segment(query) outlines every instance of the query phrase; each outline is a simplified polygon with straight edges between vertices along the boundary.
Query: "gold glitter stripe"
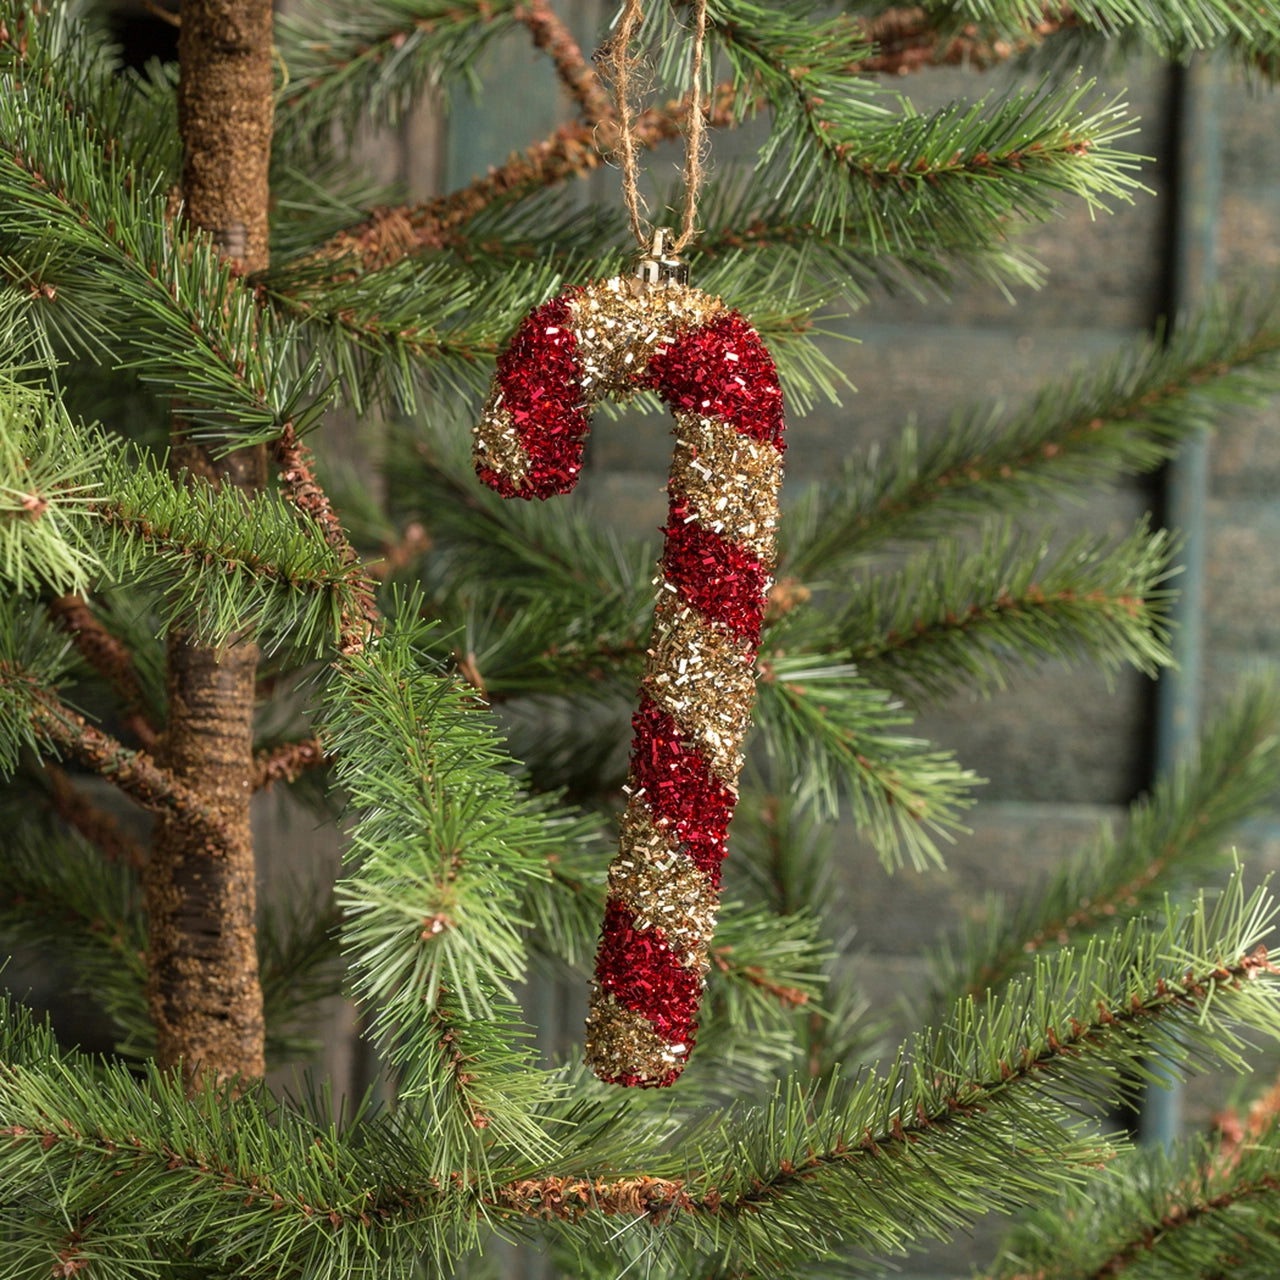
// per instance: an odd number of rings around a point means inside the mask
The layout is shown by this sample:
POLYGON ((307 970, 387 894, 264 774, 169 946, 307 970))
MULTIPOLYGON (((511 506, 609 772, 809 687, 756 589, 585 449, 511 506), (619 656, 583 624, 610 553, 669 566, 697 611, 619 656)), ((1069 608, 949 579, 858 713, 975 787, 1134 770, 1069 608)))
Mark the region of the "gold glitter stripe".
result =
POLYGON ((746 643, 707 619, 697 610, 664 592, 657 603, 652 637, 642 687, 649 697, 678 723, 682 736, 704 756, 713 772, 733 789, 743 764, 739 749, 749 727, 755 692, 754 652, 746 643))
POLYGON ((704 872, 686 855, 677 851, 665 833, 656 824, 641 798, 632 797, 621 819, 620 850, 608 869, 608 896, 624 902, 635 917, 637 928, 660 928, 685 966, 704 974, 708 966, 707 949, 715 927, 719 895, 708 882, 704 872))
POLYGON ((528 453, 515 428, 511 412, 500 403, 501 393, 495 388, 484 408, 479 422, 472 430, 474 440, 474 451, 478 464, 490 467, 517 487, 522 487, 528 471, 529 461, 528 453))
POLYGON ((745 436, 724 420, 686 413, 676 415, 676 447, 672 460, 668 491, 685 498, 697 515, 700 524, 752 552, 770 569, 776 558, 775 542, 779 492, 782 482, 783 456, 774 445, 745 436))
POLYGON ((626 397, 636 390, 630 381, 660 348, 673 342, 681 330, 702 325, 724 308, 720 300, 688 286, 670 282, 646 286, 628 277, 618 277, 590 283, 568 300, 578 359, 582 369, 582 384, 587 401, 593 402, 607 395, 626 397))
POLYGON ((591 1002, 586 1025, 585 1058, 594 1071, 603 1078, 615 1079, 621 1076, 636 1076, 646 1081, 658 1081, 683 1068, 688 1056, 688 1045, 669 1045, 655 1030, 647 1018, 619 1003, 611 993, 605 992, 597 982, 592 989, 591 1002))

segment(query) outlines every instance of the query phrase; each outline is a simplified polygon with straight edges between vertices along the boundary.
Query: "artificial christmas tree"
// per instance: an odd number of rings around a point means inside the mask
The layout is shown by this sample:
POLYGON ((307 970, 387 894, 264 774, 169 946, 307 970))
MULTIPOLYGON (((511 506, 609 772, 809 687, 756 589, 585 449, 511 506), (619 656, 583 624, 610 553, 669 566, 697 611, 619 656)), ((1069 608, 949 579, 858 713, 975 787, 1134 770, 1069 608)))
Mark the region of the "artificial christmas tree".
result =
MULTIPOLYGON (((937 862, 937 839, 961 828, 976 780, 953 755, 910 734, 914 710, 961 687, 981 692, 1040 657, 1078 657, 1153 673, 1165 663, 1172 537, 1149 526, 1048 550, 1002 521, 1034 501, 1154 468, 1226 408, 1277 390, 1280 336, 1264 306, 1213 304, 1007 416, 973 415, 921 445, 913 432, 828 485, 785 497, 778 566, 750 640, 758 691, 716 933, 682 954, 680 979, 704 991, 694 1057, 670 1089, 621 1091, 583 1070, 580 1044, 540 1061, 523 1006, 558 975, 584 990, 602 919, 635 693, 650 643, 654 552, 595 529, 579 510, 500 500, 478 484, 467 451, 496 357, 527 314, 573 285, 625 275, 621 205, 579 210, 561 191, 619 145, 673 138, 691 114, 689 5, 652 4, 632 43, 651 58, 656 99, 625 129, 599 75, 548 4, 412 0, 276 20, 259 0, 187 0, 177 66, 123 74, 91 11, 0 2, 0 421, 5 589, 0 617, 0 761, 7 777, 0 910, 11 938, 55 947, 113 1029, 111 1054, 80 1053, 8 998, 0 1054, 0 1275, 386 1276, 480 1273, 495 1233, 553 1252, 565 1275, 814 1276, 863 1270, 994 1208, 1040 1207, 995 1264, 1000 1275, 1274 1275, 1279 1161, 1266 1102, 1234 1133, 1154 1159, 1123 1150, 1094 1104, 1130 1095, 1153 1062, 1241 1064, 1241 1031, 1280 1031, 1268 896, 1222 865, 1220 848, 1280 777, 1280 694, 1255 684, 1223 710, 1200 750, 1135 805, 1125 829, 1064 863, 1038 892, 941 945, 923 1031, 873 1065, 877 1028, 861 1013, 817 827, 846 811, 889 866, 937 862), (393 123, 420 91, 462 81, 489 40, 522 27, 550 58, 580 118, 462 189, 415 206, 382 201, 351 155, 361 122, 393 123), (303 1056, 295 1021, 333 989, 339 957, 386 1067, 381 1099, 291 1098, 261 1082, 266 1065, 303 1056), (346 867, 334 890, 288 911, 255 904, 250 796, 274 782, 344 835, 346 867), (386 420, 379 485, 324 466, 325 438, 339 407, 386 420), (155 817, 145 850, 102 797, 104 784, 155 817)), ((798 414, 840 381, 813 329, 825 307, 887 285, 1026 282, 1035 271, 1010 238, 1013 221, 1135 190, 1137 160, 1118 148, 1129 120, 1052 55, 1120 42, 1175 59, 1212 48, 1259 75, 1275 66, 1280 7, 1154 1, 1044 8, 1016 3, 813 14, 805 4, 707 3, 705 75, 710 125, 769 120, 751 178, 725 164, 699 195, 701 234, 686 251, 696 290, 752 318, 798 414), (1044 47, 1039 88, 923 115, 884 76, 946 62, 992 63, 1044 47)), ((674 471, 672 503, 733 497, 722 449, 702 443, 674 471)), ((681 857, 691 829, 654 817, 681 857)))

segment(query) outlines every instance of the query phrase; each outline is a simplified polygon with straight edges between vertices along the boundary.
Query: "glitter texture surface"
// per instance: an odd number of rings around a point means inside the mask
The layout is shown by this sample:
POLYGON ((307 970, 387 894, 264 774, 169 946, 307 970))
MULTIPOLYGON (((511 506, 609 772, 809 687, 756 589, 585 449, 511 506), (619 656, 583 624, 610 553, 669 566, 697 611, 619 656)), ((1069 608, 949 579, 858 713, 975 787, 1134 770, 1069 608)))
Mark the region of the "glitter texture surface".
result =
POLYGON ((479 477, 505 496, 541 497, 569 491, 577 480, 592 406, 605 395, 624 399, 642 388, 656 392, 674 414, 676 443, 668 487, 670 504, 653 631, 637 709, 619 852, 612 865, 586 1035, 586 1056, 600 1078, 627 1086, 664 1087, 678 1079, 694 1043, 727 837, 754 695, 755 660, 774 557, 778 496, 782 478, 783 404, 773 360, 749 322, 700 291, 674 282, 645 286, 633 279, 615 278, 572 289, 531 312, 499 360, 492 390, 474 434, 479 477))
POLYGON ((695 609, 665 594, 657 607, 648 667, 641 691, 677 724, 686 742, 704 756, 712 772, 732 786, 743 761, 738 749, 748 730, 755 686, 754 653, 751 646, 711 623, 695 609))

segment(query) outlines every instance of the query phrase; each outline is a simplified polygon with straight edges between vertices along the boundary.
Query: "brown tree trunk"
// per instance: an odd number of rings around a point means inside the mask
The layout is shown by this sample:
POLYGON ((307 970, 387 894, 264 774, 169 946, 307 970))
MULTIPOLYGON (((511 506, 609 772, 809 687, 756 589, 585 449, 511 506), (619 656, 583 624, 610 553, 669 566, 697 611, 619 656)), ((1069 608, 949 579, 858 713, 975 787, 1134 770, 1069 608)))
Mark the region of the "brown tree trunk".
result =
POLYGON ((268 261, 268 178, 272 124, 272 10, 269 0, 183 0, 179 41, 180 82, 178 99, 179 125, 184 147, 183 198, 189 223, 211 233, 216 243, 248 273, 264 269, 268 261))
MULTIPOLYGON (((221 849, 212 849, 179 823, 158 821, 145 881, 149 920, 148 1003, 158 1036, 160 1066, 167 1068, 180 1063, 189 1085, 205 1074, 216 1079, 262 1076, 264 1030, 255 935, 255 867, 249 813, 254 773, 252 734, 257 647, 247 636, 220 652, 191 643, 179 625, 167 637, 169 712, 160 757, 224 823, 227 838, 221 849)), ((188 221, 207 232, 238 268, 251 273, 267 266, 268 170, 272 123, 271 0, 184 0, 181 13, 179 119, 184 146, 184 199, 188 221)), ((267 481, 265 448, 246 449, 218 459, 211 450, 186 440, 179 420, 174 429, 173 468, 251 493, 267 481)))
POLYGON ((220 653, 190 643, 176 628, 168 640, 169 715, 162 759, 181 781, 196 791, 226 827, 227 840, 221 849, 210 849, 183 824, 159 820, 147 869, 146 897, 149 920, 148 979, 149 1006, 158 1034, 160 1066, 168 1068, 181 1061, 188 1082, 204 1071, 220 1080, 233 1075, 260 1076, 264 1071, 262 998, 258 975, 255 926, 255 864, 249 817, 252 788, 252 725, 257 647, 246 640, 220 653))

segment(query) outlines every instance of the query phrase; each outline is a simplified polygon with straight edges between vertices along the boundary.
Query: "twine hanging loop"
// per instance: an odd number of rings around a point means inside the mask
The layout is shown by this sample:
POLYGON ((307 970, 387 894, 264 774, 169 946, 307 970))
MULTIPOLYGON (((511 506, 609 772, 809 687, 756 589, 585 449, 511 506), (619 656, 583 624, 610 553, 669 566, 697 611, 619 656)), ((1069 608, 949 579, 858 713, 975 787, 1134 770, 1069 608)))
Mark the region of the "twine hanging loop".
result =
POLYGON ((619 126, 617 150, 622 169, 622 190, 631 230, 639 248, 648 255, 645 262, 675 259, 694 237, 698 197, 703 178, 702 155, 705 131, 702 80, 707 14, 706 0, 696 0, 690 102, 687 120, 684 171, 685 199, 680 234, 673 239, 665 228, 653 229, 641 215, 642 200, 638 188, 638 164, 637 115, 632 101, 638 61, 631 51, 632 40, 643 17, 642 0, 626 0, 616 34, 601 52, 613 82, 619 126))

